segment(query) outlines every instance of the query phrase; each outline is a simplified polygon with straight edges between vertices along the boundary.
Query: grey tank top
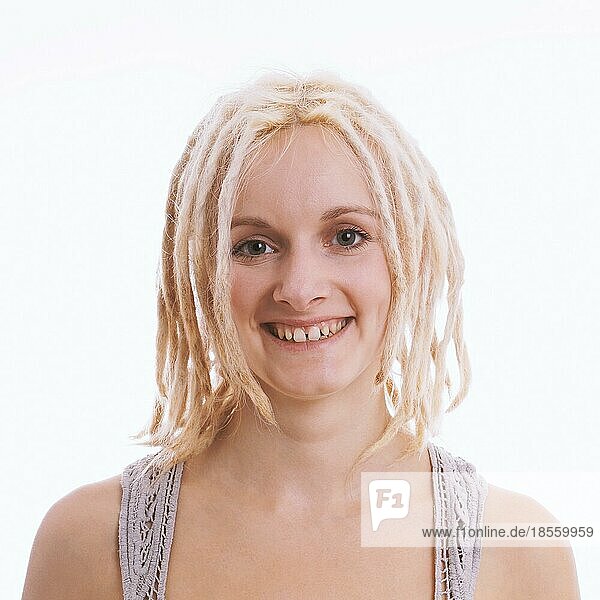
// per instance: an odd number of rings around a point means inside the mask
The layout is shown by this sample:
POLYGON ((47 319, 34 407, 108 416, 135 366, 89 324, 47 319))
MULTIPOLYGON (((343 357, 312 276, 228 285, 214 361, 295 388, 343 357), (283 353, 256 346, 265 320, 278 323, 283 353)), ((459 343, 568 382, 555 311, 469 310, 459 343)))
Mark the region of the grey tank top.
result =
MULTIPOLYGON (((136 479, 154 455, 150 454, 127 466, 121 475, 122 495, 119 523, 119 553, 124 600, 165 600, 165 594, 170 551, 174 532, 178 498, 184 462, 179 463, 161 477, 150 471, 136 479)), ((458 526, 475 527, 482 525, 483 509, 487 491, 487 483, 476 471, 471 463, 430 442, 427 447, 431 461, 434 499, 434 527, 454 528, 458 526)), ((464 544, 449 543, 445 536, 436 536, 435 561, 435 587, 434 600, 472 600, 480 562, 481 547, 479 537, 474 537, 472 542, 464 544)))

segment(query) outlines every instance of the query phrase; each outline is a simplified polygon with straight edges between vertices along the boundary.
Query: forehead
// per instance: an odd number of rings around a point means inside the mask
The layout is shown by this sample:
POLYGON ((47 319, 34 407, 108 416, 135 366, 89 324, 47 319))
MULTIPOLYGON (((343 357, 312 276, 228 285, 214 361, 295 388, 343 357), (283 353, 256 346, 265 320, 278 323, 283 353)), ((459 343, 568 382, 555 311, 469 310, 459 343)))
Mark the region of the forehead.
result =
POLYGON ((347 144, 328 129, 313 125, 304 125, 292 130, 278 132, 269 142, 252 163, 247 172, 242 190, 238 196, 234 212, 236 216, 251 214, 256 216, 273 215, 291 216, 295 218, 306 218, 311 215, 319 216, 328 208, 340 205, 356 205, 373 208, 373 202, 362 169, 347 144))

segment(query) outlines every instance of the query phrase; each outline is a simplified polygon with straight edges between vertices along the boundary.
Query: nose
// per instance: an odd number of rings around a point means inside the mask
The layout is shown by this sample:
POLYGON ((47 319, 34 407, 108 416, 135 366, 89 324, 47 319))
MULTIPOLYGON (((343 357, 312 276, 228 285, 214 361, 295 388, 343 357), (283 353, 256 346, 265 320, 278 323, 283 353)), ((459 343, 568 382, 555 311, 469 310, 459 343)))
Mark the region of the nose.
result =
POLYGON ((331 261, 317 250, 304 247, 288 252, 284 259, 279 262, 277 274, 277 278, 273 292, 273 297, 276 302, 288 304, 293 310, 299 313, 307 311, 319 304, 330 295, 333 285, 332 279, 335 274, 331 271, 334 267, 331 261))

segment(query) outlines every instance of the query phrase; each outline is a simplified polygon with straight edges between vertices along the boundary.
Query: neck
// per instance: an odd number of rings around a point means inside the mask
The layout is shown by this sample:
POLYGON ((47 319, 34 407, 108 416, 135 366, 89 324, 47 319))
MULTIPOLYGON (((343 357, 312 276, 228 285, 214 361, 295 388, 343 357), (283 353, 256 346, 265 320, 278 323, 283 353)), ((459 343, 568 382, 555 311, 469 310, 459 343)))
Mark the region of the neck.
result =
POLYGON ((412 439, 411 433, 403 431, 364 463, 349 477, 352 467, 363 449, 380 438, 390 418, 385 405, 383 388, 377 393, 354 393, 351 398, 342 394, 318 399, 287 398, 273 390, 268 391, 281 432, 274 431, 259 421, 250 402, 243 406, 232 421, 203 455, 188 465, 190 469, 214 482, 227 494, 232 494, 246 506, 272 514, 328 512, 344 507, 356 506, 360 499, 360 473, 364 471, 423 470, 428 468, 422 457, 412 456, 398 460, 412 439))

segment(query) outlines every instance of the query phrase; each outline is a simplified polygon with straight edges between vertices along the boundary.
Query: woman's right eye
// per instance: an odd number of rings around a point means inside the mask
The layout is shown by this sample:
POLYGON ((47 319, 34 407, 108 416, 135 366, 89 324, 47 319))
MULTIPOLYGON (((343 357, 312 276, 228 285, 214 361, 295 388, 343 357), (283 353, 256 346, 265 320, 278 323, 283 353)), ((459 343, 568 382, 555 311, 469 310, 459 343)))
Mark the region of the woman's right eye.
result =
POLYGON ((263 249, 271 247, 266 242, 256 239, 248 239, 250 240, 245 240, 239 243, 233 248, 232 253, 233 256, 242 260, 251 260, 255 257, 262 256, 268 252, 262 252, 263 249), (247 246, 247 252, 242 250, 247 246))

